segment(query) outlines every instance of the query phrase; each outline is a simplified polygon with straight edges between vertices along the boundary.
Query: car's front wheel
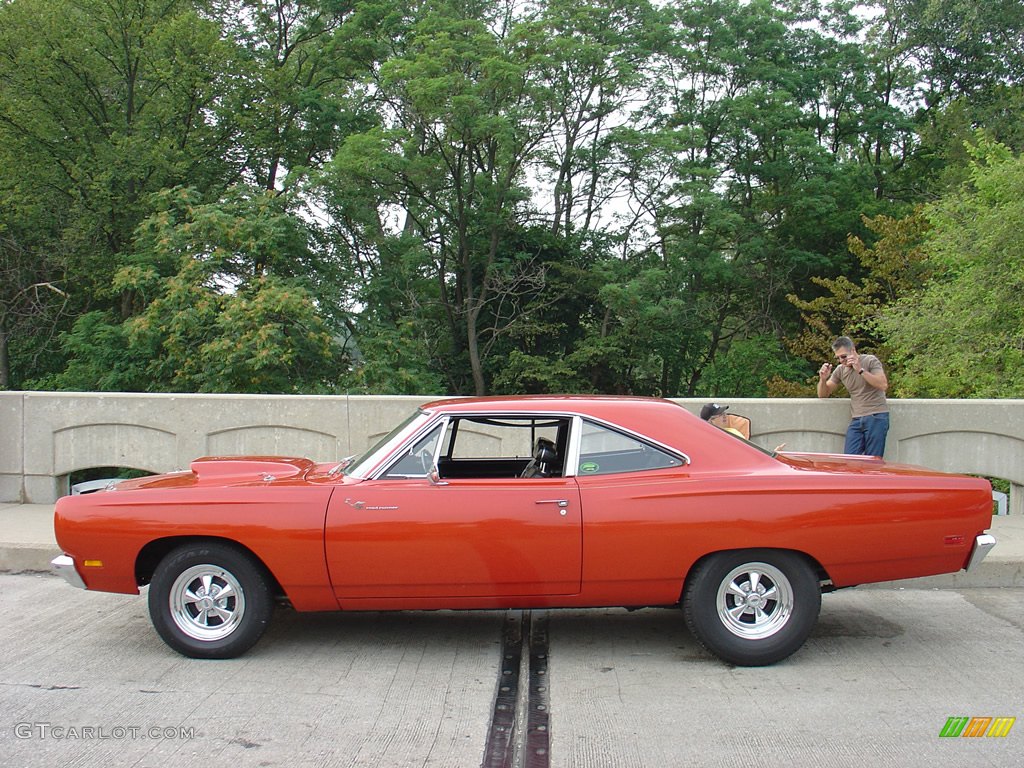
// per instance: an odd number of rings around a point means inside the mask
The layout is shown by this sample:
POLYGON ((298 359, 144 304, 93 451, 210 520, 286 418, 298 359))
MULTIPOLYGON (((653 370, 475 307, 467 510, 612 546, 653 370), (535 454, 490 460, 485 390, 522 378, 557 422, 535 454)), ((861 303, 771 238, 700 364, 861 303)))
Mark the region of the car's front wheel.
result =
POLYGON ((771 550, 745 550, 713 554, 696 565, 687 581, 683 597, 684 618, 690 631, 706 649, 725 661, 742 666, 758 666, 772 664, 788 657, 802 646, 816 622, 820 608, 821 592, 817 577, 805 559, 794 553, 771 550))
POLYGON ((158 565, 153 575, 148 598, 151 620, 157 632, 170 647, 182 654, 193 658, 222 659, 239 656, 253 646, 266 630, 273 608, 273 596, 268 576, 262 566, 248 555, 228 545, 212 542, 187 544, 172 550, 158 565))

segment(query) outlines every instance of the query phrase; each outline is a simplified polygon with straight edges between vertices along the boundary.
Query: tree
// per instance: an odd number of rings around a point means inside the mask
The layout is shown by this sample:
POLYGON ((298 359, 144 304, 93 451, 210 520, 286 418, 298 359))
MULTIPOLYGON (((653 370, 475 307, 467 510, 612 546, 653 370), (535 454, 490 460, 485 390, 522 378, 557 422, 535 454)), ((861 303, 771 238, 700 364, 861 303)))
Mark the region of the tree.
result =
POLYGON ((153 391, 285 393, 334 390, 349 365, 341 331, 330 326, 316 297, 317 285, 304 275, 315 273, 316 257, 310 249, 310 231, 287 210, 288 197, 236 186, 218 203, 202 203, 195 191, 180 188, 160 194, 159 210, 140 227, 133 263, 119 270, 111 290, 129 290, 145 298, 145 309, 122 323, 110 312, 91 312, 80 318, 63 342, 73 358, 67 370, 52 382, 58 388, 110 389, 153 391))
POLYGON ((914 99, 905 104, 918 106, 914 119, 921 139, 907 174, 922 190, 934 197, 957 187, 967 176, 971 157, 963 150, 977 128, 983 127, 990 136, 1017 152, 1024 151, 1024 127, 1019 117, 1024 96, 1024 6, 1016 0, 988 0, 981 2, 962 0, 887 0, 877 3, 884 11, 884 23, 900 30, 897 51, 915 70, 912 83, 914 99))
POLYGON ((597 0, 585 3, 551 0, 541 6, 535 17, 524 21, 516 35, 535 50, 532 79, 538 84, 551 118, 551 127, 530 164, 538 166, 536 176, 550 186, 534 193, 538 205, 550 219, 553 234, 586 236, 606 217, 602 210, 621 196, 615 175, 611 170, 614 128, 638 118, 647 99, 645 76, 657 49, 665 43, 666 29, 660 16, 647 0, 597 0))
POLYGON ((921 291, 905 296, 881 314, 878 325, 900 374, 894 378, 897 393, 906 396, 941 397, 1019 397, 1024 395, 1024 248, 1019 234, 1024 226, 1024 156, 1013 156, 1006 147, 980 137, 971 151, 974 158, 969 183, 925 208, 924 214, 932 227, 923 246, 933 272, 921 291))
MULTIPOLYGON (((108 289, 128 250, 135 228, 146 215, 151 193, 186 181, 204 189, 221 187, 233 174, 230 123, 212 119, 230 76, 229 51, 214 23, 200 18, 187 0, 119 2, 112 0, 18 0, 0 5, 0 155, 3 172, 0 183, 0 229, 7 238, 6 259, 18 258, 19 287, 46 281, 67 293, 66 318, 94 309, 111 310, 123 319, 139 309, 131 290, 116 296, 108 289)), ((22 325, 8 343, 17 347, 12 357, 30 365, 13 376, 21 382, 46 374, 47 366, 32 365, 29 350, 35 350, 38 359, 60 360, 46 340, 58 329, 52 316, 35 328, 22 325)))
MULTIPOLYGON (((495 339, 511 332, 520 320, 511 309, 543 279, 529 258, 511 257, 502 247, 503 238, 516 230, 518 214, 528 195, 523 185, 525 165, 548 129, 550 120, 530 79, 531 47, 512 33, 486 4, 454 5, 440 2, 429 4, 410 30, 406 50, 383 65, 379 85, 389 107, 385 117, 391 124, 348 139, 331 169, 343 186, 361 185, 377 191, 377 205, 400 205, 403 218, 401 233, 384 233, 385 211, 360 215, 378 242, 372 250, 381 267, 388 267, 387 252, 398 245, 404 256, 424 260, 409 267, 413 273, 429 272, 435 285, 429 293, 450 335, 450 360, 468 362, 469 388, 478 395, 487 392, 486 359, 495 339)), ((456 392, 467 388, 451 367, 447 373, 456 392)), ((394 275, 380 275, 385 282, 394 281, 394 275)))
MULTIPOLYGON (((795 23, 809 20, 780 4, 720 1, 681 3, 671 10, 672 35, 662 55, 649 104, 640 119, 616 128, 611 137, 614 173, 628 193, 629 211, 620 233, 623 264, 601 264, 614 279, 598 295, 608 311, 588 342, 615 358, 631 361, 626 390, 655 394, 694 395, 706 390, 700 381, 720 355, 728 355, 731 346, 779 349, 778 342, 765 343, 794 321, 784 297, 799 282, 820 271, 840 268, 849 260, 843 241, 856 220, 852 210, 870 196, 870 179, 856 164, 856 132, 848 127, 850 98, 834 92, 834 61, 849 62, 854 52, 849 44, 795 23)), ((826 29, 834 21, 827 15, 815 19, 826 29)), ((835 22, 847 36, 853 21, 835 22)))
POLYGON ((928 263, 924 242, 931 225, 919 207, 914 213, 901 219, 880 215, 873 218, 864 217, 864 226, 873 235, 873 243, 869 244, 859 237, 851 235, 848 240, 849 250, 858 260, 863 276, 859 278, 842 275, 835 278, 813 277, 810 282, 824 290, 822 295, 808 300, 791 293, 787 298, 801 312, 802 326, 801 332, 787 341, 789 349, 806 360, 829 360, 831 355, 831 342, 840 335, 851 336, 863 351, 877 350, 882 341, 877 331, 876 322, 888 308, 920 291, 933 267, 928 263))
POLYGON ((260 348, 292 362, 296 387, 402 392, 584 391, 727 396, 781 391, 783 378, 802 375, 834 333, 851 331, 868 346, 887 340, 874 319, 923 288, 933 265, 917 256, 935 217, 911 212, 956 188, 969 172, 962 140, 980 125, 1015 153, 1023 140, 1024 10, 1012 0, 879 0, 868 15, 856 0, 689 0, 653 4, 648 0, 421 0, 400 4, 390 0, 0 0, 0 385, 123 388, 253 388, 289 392, 283 368, 255 366, 260 348))
MULTIPOLYGON (((0 231, 0 390, 22 386, 23 382, 13 380, 10 356, 10 339, 17 336, 23 339, 35 337, 42 345, 49 341, 48 335, 38 333, 39 329, 53 333, 59 319, 66 310, 68 295, 60 286, 59 273, 51 274, 46 261, 26 253, 16 237, 0 231)), ((16 352, 27 357, 43 350, 24 343, 16 352)))
MULTIPOLYGON (((27 386, 25 371, 53 370, 47 364, 52 358, 47 349, 68 311, 69 298, 61 262, 61 245, 53 236, 54 229, 47 215, 52 201, 39 190, 33 197, 19 178, 0 172, 0 389, 22 388, 27 386)), ((0 144, 0 169, 13 167, 16 163, 7 156, 8 148, 0 144)))
POLYGON ((353 0, 210 0, 211 13, 235 44, 235 72, 224 115, 238 130, 235 153, 241 157, 245 179, 268 190, 277 190, 287 183, 294 186, 305 174, 324 165, 347 133, 364 126, 358 84, 375 62, 377 37, 371 29, 380 7, 372 4, 361 12, 353 0))

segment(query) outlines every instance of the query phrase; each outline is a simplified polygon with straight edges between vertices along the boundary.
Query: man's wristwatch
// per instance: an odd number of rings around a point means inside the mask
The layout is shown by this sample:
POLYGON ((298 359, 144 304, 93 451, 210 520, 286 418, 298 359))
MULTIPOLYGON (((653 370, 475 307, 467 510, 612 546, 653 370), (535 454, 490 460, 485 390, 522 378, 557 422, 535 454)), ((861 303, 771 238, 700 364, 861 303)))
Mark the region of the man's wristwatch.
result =
POLYGON ((858 370, 859 375, 863 375, 865 371, 864 370, 863 368, 862 368, 858 370))

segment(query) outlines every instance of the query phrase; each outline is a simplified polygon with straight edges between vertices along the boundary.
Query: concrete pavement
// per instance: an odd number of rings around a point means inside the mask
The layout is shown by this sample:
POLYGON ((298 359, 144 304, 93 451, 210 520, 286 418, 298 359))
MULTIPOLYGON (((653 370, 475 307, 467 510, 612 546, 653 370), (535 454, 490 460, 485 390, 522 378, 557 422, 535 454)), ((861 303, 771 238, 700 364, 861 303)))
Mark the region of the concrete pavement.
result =
MULTIPOLYGON (((481 764, 503 658, 501 611, 302 614, 278 610, 264 639, 244 657, 223 661, 187 660, 167 648, 150 628, 143 597, 77 591, 50 575, 0 576, 0 767, 39 768, 58 766, 133 766, 137 768, 258 768, 467 768, 481 764)), ((543 758, 497 763, 538 768, 871 768, 878 765, 905 768, 1000 768, 1021 764, 1024 722, 1024 589, 846 589, 824 597, 821 617, 804 648, 779 665, 739 669, 713 659, 686 631, 678 611, 653 609, 534 612, 549 616, 550 666, 543 683, 549 696, 550 746, 543 758), (944 738, 939 735, 952 718, 1017 720, 1002 738, 944 738)))
MULTIPOLYGON (((48 572, 50 560, 60 552, 54 537, 52 522, 53 505, 21 505, 0 503, 0 572, 48 572)), ((1024 587, 1024 515, 994 516, 990 532, 997 538, 997 544, 976 571, 888 583, 882 586, 900 586, 922 588, 1024 587)))
POLYGON ((506 673, 503 628, 521 612, 276 613, 268 633, 248 655, 223 662, 192 661, 173 653, 151 629, 142 597, 79 591, 44 573, 58 550, 52 529, 52 505, 0 505, 0 572, 7 571, 0 594, 0 712, 0 766, 50 766, 57 764, 207 765, 234 768, 251 765, 390 767, 523 765, 544 768, 753 767, 898 765, 919 768, 1010 765, 1020 761, 1020 724, 1002 738, 941 738, 950 719, 1021 718, 1024 705, 1024 590, 983 587, 1024 587, 1024 515, 994 517, 990 530, 999 542, 977 571, 841 591, 824 597, 821 616, 805 647, 781 664, 764 668, 734 668, 711 657, 686 633, 677 611, 604 609, 544 612, 544 654, 524 653, 510 751, 519 762, 488 762, 506 673), (533 709, 545 709, 543 750, 533 750, 533 709), (544 677, 534 678, 534 657, 544 659, 544 677), (543 707, 534 707, 533 689, 544 691, 543 707))

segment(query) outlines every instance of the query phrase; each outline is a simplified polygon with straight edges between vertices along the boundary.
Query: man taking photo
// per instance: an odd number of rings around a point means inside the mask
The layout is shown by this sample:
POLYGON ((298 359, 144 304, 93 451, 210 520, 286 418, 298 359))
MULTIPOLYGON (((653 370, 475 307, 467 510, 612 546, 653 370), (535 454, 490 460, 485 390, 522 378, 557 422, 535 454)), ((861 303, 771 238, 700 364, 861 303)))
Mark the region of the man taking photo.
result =
POLYGON ((850 454, 883 456, 889 425, 889 412, 885 393, 888 387, 888 381, 881 362, 876 356, 867 354, 859 355, 852 340, 842 335, 831 344, 836 360, 835 366, 827 362, 820 367, 817 388, 818 398, 829 398, 842 383, 850 395, 852 418, 846 434, 844 452, 850 454))

